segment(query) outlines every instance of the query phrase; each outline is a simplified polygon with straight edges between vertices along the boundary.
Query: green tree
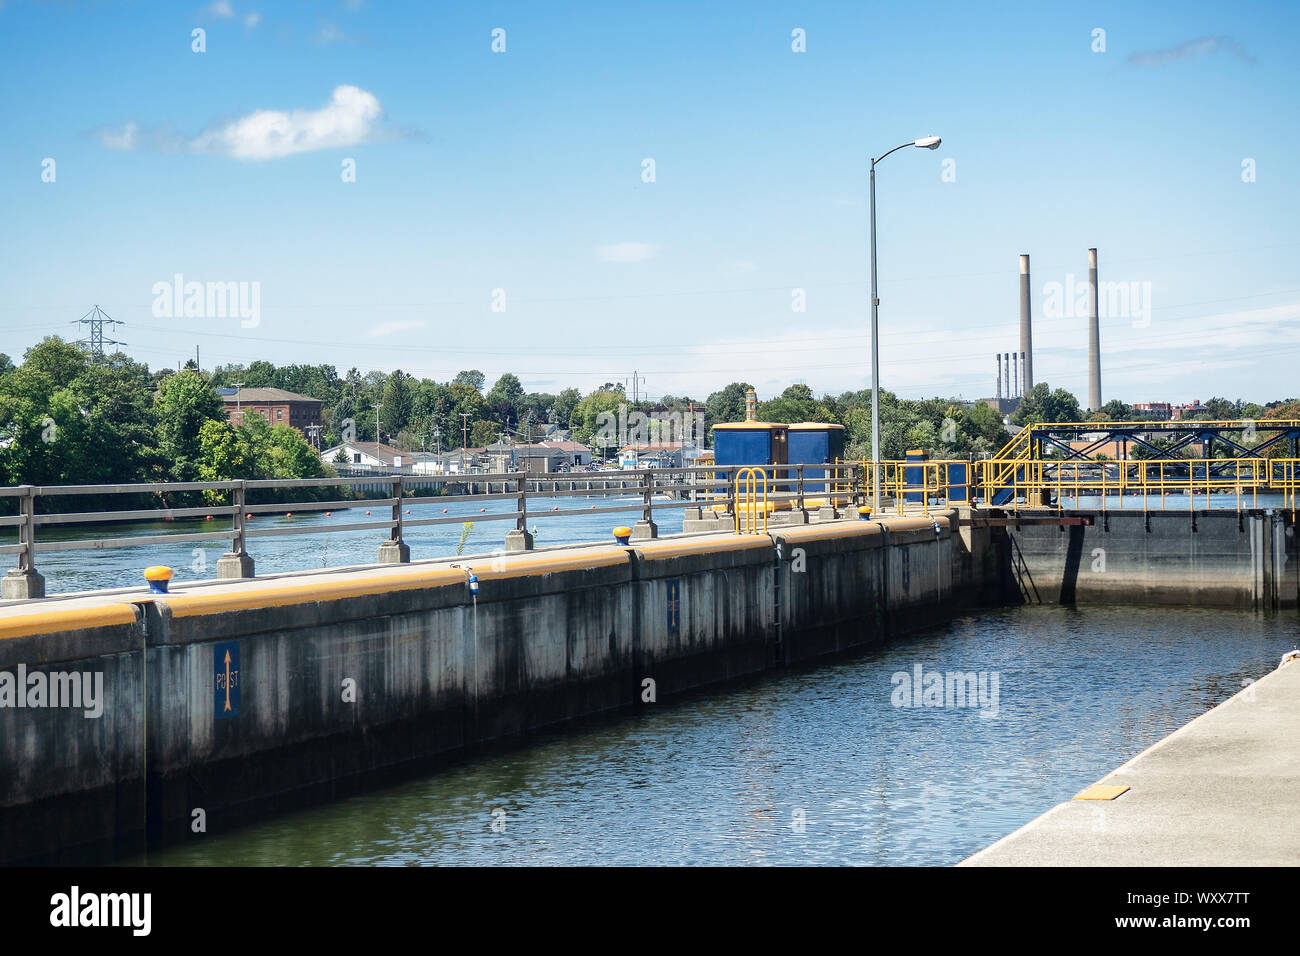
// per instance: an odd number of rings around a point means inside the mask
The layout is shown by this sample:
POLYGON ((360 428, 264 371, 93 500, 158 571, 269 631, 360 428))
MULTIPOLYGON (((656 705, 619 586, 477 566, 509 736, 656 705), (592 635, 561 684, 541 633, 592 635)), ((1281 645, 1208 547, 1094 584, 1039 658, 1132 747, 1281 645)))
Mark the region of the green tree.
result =
POLYGON ((457 373, 451 384, 466 386, 470 387, 481 393, 485 384, 485 375, 480 371, 475 369, 473 370, 463 370, 457 373))
MULTIPOLYGON (((184 481, 197 480, 201 456, 199 435, 203 424, 210 421, 222 422, 226 420, 223 402, 209 382, 196 372, 184 371, 163 381, 156 400, 156 410, 158 425, 158 450, 173 480, 184 481)), ((259 416, 249 416, 251 421, 259 416)))
POLYGON ((746 403, 746 392, 753 388, 750 384, 743 382, 732 382, 722 389, 709 395, 705 403, 705 410, 708 424, 743 421, 745 417, 746 403))
POLYGON ((399 369, 394 371, 388 378, 383 390, 381 413, 385 432, 391 436, 395 436, 408 426, 414 406, 416 388, 413 379, 399 369))
POLYGON ((1039 422, 1047 423, 1062 422, 1081 422, 1082 414, 1078 401, 1072 393, 1060 388, 1052 391, 1046 382, 1039 382, 1023 397, 1020 404, 1011 418, 1013 424, 1024 425, 1039 422))

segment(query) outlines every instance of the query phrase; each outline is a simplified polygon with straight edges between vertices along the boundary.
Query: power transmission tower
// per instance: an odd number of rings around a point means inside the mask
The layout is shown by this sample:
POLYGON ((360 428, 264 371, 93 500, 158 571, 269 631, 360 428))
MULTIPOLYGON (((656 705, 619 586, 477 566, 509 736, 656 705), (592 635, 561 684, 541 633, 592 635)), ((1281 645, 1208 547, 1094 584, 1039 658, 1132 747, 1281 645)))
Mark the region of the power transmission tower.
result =
POLYGON ((119 346, 127 343, 105 338, 103 327, 106 323, 110 325, 125 324, 118 320, 112 319, 96 305, 91 311, 78 320, 78 324, 89 325, 90 333, 88 338, 78 340, 77 344, 87 346, 96 365, 102 364, 104 355, 104 345, 119 346))

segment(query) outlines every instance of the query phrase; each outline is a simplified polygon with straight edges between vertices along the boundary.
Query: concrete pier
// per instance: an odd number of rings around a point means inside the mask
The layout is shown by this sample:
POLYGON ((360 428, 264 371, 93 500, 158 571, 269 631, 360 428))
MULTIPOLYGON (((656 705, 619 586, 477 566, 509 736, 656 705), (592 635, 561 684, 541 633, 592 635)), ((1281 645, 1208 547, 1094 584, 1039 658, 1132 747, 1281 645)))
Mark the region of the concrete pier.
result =
POLYGON ((972 866, 1300 866, 1300 660, 1278 668, 1135 757, 1068 802, 1063 803, 958 865, 972 866))

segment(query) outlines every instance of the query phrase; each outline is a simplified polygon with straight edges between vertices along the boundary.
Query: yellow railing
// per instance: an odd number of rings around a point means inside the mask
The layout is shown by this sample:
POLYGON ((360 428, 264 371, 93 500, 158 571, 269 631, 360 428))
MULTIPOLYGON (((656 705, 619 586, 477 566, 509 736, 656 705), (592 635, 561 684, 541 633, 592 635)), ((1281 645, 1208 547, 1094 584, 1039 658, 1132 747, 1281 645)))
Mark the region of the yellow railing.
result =
POLYGON ((734 517, 736 534, 753 534, 766 533, 768 521, 768 476, 762 468, 747 467, 737 471, 735 475, 734 499, 736 503, 734 517), (744 529, 742 532, 742 511, 744 515, 744 529), (761 503, 758 495, 761 487, 761 503), (761 514, 761 530, 759 526, 761 514))
POLYGON ((1172 507, 1194 509, 1199 499, 1209 506, 1211 496, 1231 497, 1235 509, 1258 507, 1260 494, 1281 494, 1283 508, 1295 509, 1300 495, 1300 459, 1276 459, 1254 458, 1224 459, 1061 460, 1032 458, 1013 462, 990 460, 977 463, 977 480, 982 498, 989 502, 998 491, 1008 491, 1011 497, 1004 504, 1008 508, 1032 507, 1098 497, 1102 511, 1110 509, 1112 500, 1141 497, 1143 510, 1168 510, 1172 507))

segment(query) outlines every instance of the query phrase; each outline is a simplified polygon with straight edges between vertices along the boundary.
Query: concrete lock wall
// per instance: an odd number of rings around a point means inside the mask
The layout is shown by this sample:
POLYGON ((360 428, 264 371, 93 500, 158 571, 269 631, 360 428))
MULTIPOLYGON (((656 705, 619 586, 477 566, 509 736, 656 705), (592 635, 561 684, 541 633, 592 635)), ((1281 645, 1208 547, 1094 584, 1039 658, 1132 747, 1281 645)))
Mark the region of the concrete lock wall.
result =
POLYGON ((0 668, 19 665, 103 673, 103 716, 96 721, 70 709, 0 709, 0 857, 11 862, 91 843, 140 848, 144 831, 155 838, 183 836, 201 809, 211 831, 291 795, 330 795, 360 778, 605 711, 642 706, 704 686, 863 645, 951 615, 953 571, 949 516, 942 517, 793 527, 764 535, 717 534, 464 560, 479 578, 477 602, 469 594, 467 570, 433 562, 392 571, 246 582, 106 605, 72 619, 47 611, 0 619, 0 668))
POLYGON ((1300 549, 1293 517, 1272 511, 1130 512, 1071 511, 1070 515, 1090 518, 1091 526, 1010 525, 1007 529, 1010 570, 1024 601, 1031 603, 1107 603, 1153 605, 1170 604, 1262 610, 1293 610, 1300 606, 1300 549))

